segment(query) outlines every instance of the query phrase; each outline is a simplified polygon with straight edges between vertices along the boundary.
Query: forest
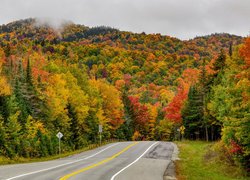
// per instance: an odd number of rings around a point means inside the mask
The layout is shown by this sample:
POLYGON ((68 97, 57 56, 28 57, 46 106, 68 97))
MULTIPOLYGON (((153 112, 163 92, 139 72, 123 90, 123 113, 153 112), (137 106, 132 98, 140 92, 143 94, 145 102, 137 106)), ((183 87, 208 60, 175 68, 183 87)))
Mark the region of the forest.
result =
POLYGON ((47 23, 41 24, 37 23, 36 19, 24 19, 0 26, 0 155, 10 158, 21 157, 45 157, 58 153, 58 140, 56 135, 59 131, 64 134, 62 141, 63 151, 71 151, 80 149, 89 144, 98 142, 98 124, 103 126, 102 138, 106 140, 110 139, 129 140, 159 140, 166 141, 177 140, 181 138, 180 127, 185 126, 184 138, 193 140, 222 141, 223 152, 249 170, 250 156, 250 38, 223 33, 204 36, 188 40, 180 40, 176 38, 159 34, 134 33, 103 26, 90 28, 83 25, 68 23, 57 29, 53 29, 47 23))

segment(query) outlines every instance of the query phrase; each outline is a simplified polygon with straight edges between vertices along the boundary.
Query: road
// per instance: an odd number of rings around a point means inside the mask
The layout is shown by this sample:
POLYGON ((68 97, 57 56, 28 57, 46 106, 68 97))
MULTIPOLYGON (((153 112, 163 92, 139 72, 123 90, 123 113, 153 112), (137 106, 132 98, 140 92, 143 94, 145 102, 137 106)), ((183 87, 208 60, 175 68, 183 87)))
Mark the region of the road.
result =
POLYGON ((171 161, 172 155, 176 148, 175 144, 168 142, 163 142, 144 141, 140 142, 120 142, 111 144, 65 158, 51 161, 34 163, 20 164, 0 166, 0 179, 5 180, 76 180, 141 180, 139 179, 148 180, 162 180, 164 173, 171 161))

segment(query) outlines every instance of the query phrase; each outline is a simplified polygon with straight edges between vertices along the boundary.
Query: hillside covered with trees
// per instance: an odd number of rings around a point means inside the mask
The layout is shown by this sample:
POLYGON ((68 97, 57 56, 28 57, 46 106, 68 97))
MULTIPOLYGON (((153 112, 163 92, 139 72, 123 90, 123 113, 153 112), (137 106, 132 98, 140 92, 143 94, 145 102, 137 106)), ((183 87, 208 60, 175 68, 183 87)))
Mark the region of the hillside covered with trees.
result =
POLYGON ((151 34, 126 32, 107 27, 95 27, 91 28, 67 22, 55 30, 45 23, 40 23, 35 19, 26 19, 0 26, 0 155, 12 158, 17 156, 26 157, 43 157, 58 153, 58 141, 56 135, 60 130, 64 135, 62 140, 64 152, 79 149, 90 143, 97 142, 99 124, 103 125, 103 139, 142 140, 175 140, 180 138, 179 126, 185 125, 185 137, 189 139, 217 140, 221 139, 224 145, 225 153, 249 169, 250 149, 250 39, 228 34, 213 34, 184 41, 171 37, 158 34, 151 34))

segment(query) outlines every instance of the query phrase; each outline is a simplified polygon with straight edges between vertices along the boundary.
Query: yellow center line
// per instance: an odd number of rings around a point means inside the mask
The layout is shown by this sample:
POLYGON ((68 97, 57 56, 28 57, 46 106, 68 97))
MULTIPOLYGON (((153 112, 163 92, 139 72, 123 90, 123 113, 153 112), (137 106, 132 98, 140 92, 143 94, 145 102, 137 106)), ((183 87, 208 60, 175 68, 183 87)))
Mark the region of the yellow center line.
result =
POLYGON ((66 180, 70 178, 71 177, 83 172, 93 168, 101 165, 105 163, 110 161, 123 153, 129 149, 133 146, 137 144, 139 142, 135 142, 135 143, 129 145, 125 148, 119 152, 110 157, 103 160, 97 163, 86 167, 82 169, 76 171, 72 173, 66 175, 60 178, 60 180, 66 180))

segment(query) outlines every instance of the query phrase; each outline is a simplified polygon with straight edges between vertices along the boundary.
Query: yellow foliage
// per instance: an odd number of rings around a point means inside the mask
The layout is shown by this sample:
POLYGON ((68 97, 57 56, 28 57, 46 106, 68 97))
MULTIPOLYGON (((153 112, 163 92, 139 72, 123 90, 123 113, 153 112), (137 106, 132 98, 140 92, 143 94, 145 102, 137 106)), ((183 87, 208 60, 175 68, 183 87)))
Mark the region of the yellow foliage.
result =
POLYGON ((103 100, 102 107, 104 113, 102 114, 105 116, 105 120, 110 124, 111 124, 112 129, 117 129, 123 122, 122 118, 123 116, 123 104, 120 98, 120 92, 113 86, 106 83, 105 81, 101 80, 91 80, 90 83, 93 87, 96 87, 99 91, 101 95, 103 100))
POLYGON ((67 114, 67 112, 65 109, 67 105, 68 101, 69 94, 69 90, 70 89, 66 88, 66 81, 63 79, 62 74, 56 74, 52 76, 51 76, 48 83, 49 83, 49 86, 47 86, 46 93, 48 100, 48 104, 50 107, 52 115, 53 120, 54 120, 60 117, 60 120, 62 121, 62 125, 63 124, 68 122, 67 114))
POLYGON ((88 102, 88 97, 77 84, 77 80, 71 73, 67 72, 64 76, 67 82, 67 88, 70 92, 68 98, 68 102, 73 106, 77 117, 80 124, 83 123, 88 114, 89 109, 88 102))
POLYGON ((4 96, 12 94, 11 93, 11 89, 5 77, 1 76, 0 77, 0 96, 4 96))
POLYGON ((139 131, 135 131, 132 137, 132 139, 133 141, 140 140, 141 135, 139 131))
POLYGON ((36 137, 38 130, 40 130, 43 135, 44 133, 45 135, 46 131, 42 122, 34 120, 31 116, 28 116, 27 121, 25 125, 26 131, 26 138, 31 139, 36 137))
POLYGON ((6 78, 2 75, 1 76, 3 62, 4 60, 4 53, 2 49, 0 47, 0 96, 4 96, 12 94, 11 93, 11 89, 9 84, 8 83, 6 78))
POLYGON ((161 101, 167 103, 171 102, 175 95, 175 93, 173 91, 164 89, 161 89, 160 92, 160 97, 161 101))

